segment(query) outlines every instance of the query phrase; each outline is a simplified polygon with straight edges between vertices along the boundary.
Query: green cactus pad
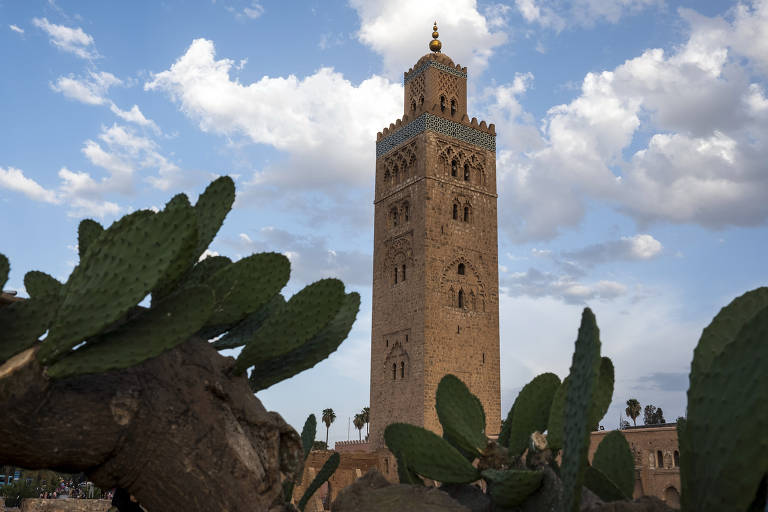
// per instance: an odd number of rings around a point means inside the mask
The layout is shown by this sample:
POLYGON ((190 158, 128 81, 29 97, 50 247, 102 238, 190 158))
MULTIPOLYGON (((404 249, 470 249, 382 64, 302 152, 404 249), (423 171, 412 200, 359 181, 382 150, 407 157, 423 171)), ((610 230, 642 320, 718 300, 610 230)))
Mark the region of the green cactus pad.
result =
POLYGON ((250 340, 269 317, 279 311, 285 304, 285 300, 281 294, 277 294, 273 299, 269 301, 266 305, 257 311, 250 314, 226 333, 212 344, 217 350, 221 350, 235 348, 244 345, 250 340))
POLYGON ((231 264, 232 262, 228 257, 222 256, 210 256, 197 262, 187 276, 184 282, 184 286, 193 286, 199 284, 205 284, 215 273, 231 264))
POLYGON ((511 420, 514 414, 514 407, 511 407, 505 419, 502 423, 502 427, 498 439, 498 444, 501 446, 508 446, 510 437, 511 429, 511 420))
POLYGON ((88 249, 91 245, 104 231, 104 229, 102 225, 96 221, 91 219, 83 219, 78 226, 78 246, 79 260, 83 260, 88 249))
POLYGON ((307 488, 304 494, 300 500, 297 506, 303 512, 309 500, 314 494, 325 482, 329 480, 340 464, 340 456, 338 452, 334 452, 325 463, 307 488))
MULTIPOLYGON (((360 304, 360 295, 353 292, 345 296, 342 303, 333 319, 318 332, 300 345, 286 343, 282 346, 285 352, 279 353, 270 348, 271 358, 266 360, 261 356, 255 365, 248 382, 254 392, 261 390, 310 368, 327 357, 334 352, 347 336, 355 320, 360 304)), ((238 357, 237 364, 249 364, 238 357)), ((245 346, 243 352, 249 348, 252 342, 245 346)), ((257 334, 258 339, 261 335, 261 329, 257 334)))
POLYGON ((46 331, 55 316, 60 300, 59 295, 43 295, 31 299, 15 302, 0 308, 0 364, 20 352, 34 345, 42 334, 46 331))
MULTIPOLYGON (((612 431, 605 436, 598 446, 592 461, 592 466, 608 477, 627 499, 631 499, 634 489, 635 481, 634 458, 624 435, 618 431, 612 431)), ((592 489, 596 494, 598 490, 592 489)))
POLYGON ((596 389, 595 389, 591 411, 590 422, 590 428, 597 428, 599 422, 606 414, 611 403, 614 389, 614 368, 611 360, 607 357, 601 357, 599 375, 596 389))
POLYGON ((10 269, 9 259, 4 254, 0 254, 0 292, 1 292, 7 281, 10 269))
POLYGON ((761 481, 768 472, 768 407, 768 314, 768 306, 752 316, 710 363, 708 369, 698 372, 695 379, 692 375, 688 398, 688 413, 683 432, 686 439, 680 445, 681 449, 688 449, 680 454, 681 463, 688 459, 681 469, 681 479, 688 494, 684 504, 686 510, 702 512, 728 510, 747 510, 754 499, 761 481))
POLYGON ((134 366, 159 355, 184 342, 201 327, 213 307, 213 292, 209 287, 201 285, 188 288, 182 292, 171 296, 150 309, 143 311, 114 331, 90 340, 84 347, 71 352, 47 369, 50 378, 59 379, 75 375, 97 373, 134 366))
POLYGON ((290 262, 284 255, 272 252, 252 255, 222 268, 213 274, 206 282, 215 292, 216 302, 213 313, 205 325, 209 326, 232 325, 244 319, 248 314, 259 310, 283 288, 289 279, 290 269, 290 262))
POLYGON ((58 280, 47 274, 39 271, 29 271, 24 278, 24 285, 30 297, 34 298, 51 295, 57 296, 61 293, 62 285, 58 280))
POLYGON ((553 397, 548 419, 547 424, 547 442, 548 446, 553 452, 562 449, 564 436, 565 408, 568 386, 570 378, 566 377, 556 391, 553 397))
POLYGON ((423 486, 424 482, 408 465, 406 456, 401 453, 395 453, 398 477, 400 484, 419 485, 423 486))
POLYGON ((172 212, 179 220, 178 231, 185 234, 182 246, 178 251, 174 259, 168 266, 164 274, 152 290, 152 302, 157 303, 173 293, 179 286, 185 275, 189 273, 197 259, 195 251, 197 243, 197 224, 195 214, 184 194, 177 194, 166 206, 163 212, 172 212))
POLYGON ((482 472, 483 477, 490 482, 489 489, 492 500, 495 504, 504 507, 515 507, 521 504, 540 487, 543 475, 541 471, 533 471, 513 469, 505 470, 487 469, 482 472))
MULTIPOLYGON (((606 502, 625 500, 627 499, 622 490, 604 473, 600 470, 592 466, 586 466, 584 477, 584 485, 598 496, 602 500, 606 502)), ((634 473, 633 480, 634 482, 634 473)))
POLYGON ((344 286, 341 281, 333 279, 324 279, 307 286, 296 294, 282 307, 267 319, 251 340, 246 345, 238 357, 235 369, 236 373, 243 373, 249 367, 273 360, 278 357, 300 347, 317 335, 334 319, 345 301, 344 286))
POLYGON ((445 440, 433 433, 417 426, 401 423, 394 423, 387 426, 384 433, 385 442, 390 451, 401 454, 407 461, 407 466, 420 475, 444 483, 469 483, 479 479, 480 475, 477 469, 457 450, 445 440))
POLYGON ((184 229, 187 214, 184 210, 176 209, 155 214, 145 210, 134 212, 117 221, 91 244, 84 258, 71 274, 63 291, 63 300, 46 340, 37 354, 38 360, 45 365, 50 365, 84 340, 99 333, 102 329, 118 320, 143 299, 163 277, 189 238, 189 231, 184 229))
POLYGON ((478 455, 485 449, 487 442, 485 434, 485 415, 481 403, 458 377, 448 374, 441 379, 436 392, 436 408, 438 417, 443 429, 443 436, 456 447, 478 455))
POLYGON ((513 406, 514 414, 511 418, 509 442, 507 446, 510 451, 510 455, 517 456, 521 455, 528 446, 530 435, 535 431, 542 432, 546 430, 552 402, 554 396, 561 383, 559 377, 552 373, 545 373, 536 377, 521 390, 516 399, 513 406))
POLYGON ((310 414, 305 423, 302 430, 301 437, 302 445, 305 459, 307 458, 312 448, 316 435, 317 422, 314 414, 310 414))
POLYGON ((569 375, 570 381, 568 385, 564 411, 567 421, 564 426, 564 441, 561 471, 563 486, 565 510, 578 510, 586 463, 589 440, 591 410, 598 384, 600 363, 601 365, 599 332, 594 314, 589 308, 584 308, 569 375))
POLYGON ((233 180, 228 176, 222 176, 212 182, 199 197, 194 208, 197 220, 198 242, 195 251, 195 259, 203 254, 215 237, 232 207, 235 197, 235 186, 233 180))

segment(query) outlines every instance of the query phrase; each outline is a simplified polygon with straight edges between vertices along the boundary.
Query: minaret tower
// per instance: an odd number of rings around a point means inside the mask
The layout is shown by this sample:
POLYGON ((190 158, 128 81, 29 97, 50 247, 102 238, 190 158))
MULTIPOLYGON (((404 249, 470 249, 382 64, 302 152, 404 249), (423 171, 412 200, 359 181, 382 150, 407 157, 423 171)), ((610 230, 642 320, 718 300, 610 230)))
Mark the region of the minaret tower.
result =
POLYGON ((390 422, 407 422, 441 433, 434 405, 437 384, 449 372, 461 378, 481 400, 486 414, 486 434, 497 435, 500 428, 497 207, 494 126, 467 116, 467 68, 455 64, 441 49, 436 22, 428 52, 404 76, 404 116, 377 135, 376 154, 372 329, 371 356, 370 442, 373 449, 384 448, 383 431, 390 422))

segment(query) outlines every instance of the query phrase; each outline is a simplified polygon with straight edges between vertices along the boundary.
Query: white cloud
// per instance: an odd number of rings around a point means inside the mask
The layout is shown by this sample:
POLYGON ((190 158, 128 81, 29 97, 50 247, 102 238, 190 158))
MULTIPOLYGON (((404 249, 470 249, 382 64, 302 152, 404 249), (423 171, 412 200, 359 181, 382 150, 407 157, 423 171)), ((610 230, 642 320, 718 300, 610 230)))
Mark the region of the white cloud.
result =
POLYGON ((91 105, 101 105, 109 102, 106 95, 110 87, 117 85, 121 85, 122 81, 109 72, 89 72, 89 76, 84 78, 76 78, 72 75, 65 77, 59 77, 55 84, 50 85, 53 90, 60 93, 69 98, 91 105))
POLYGON ((9 27, 11 30, 20 34, 24 34, 24 30, 16 25, 14 24, 10 24, 9 27))
POLYGON ((500 196, 507 199, 500 204, 501 226, 514 241, 552 239, 564 228, 577 226, 583 218, 587 199, 609 202, 644 226, 652 222, 694 223, 711 228, 754 225, 768 220, 768 176, 763 171, 768 155, 768 146, 755 143, 768 137, 768 101, 765 97, 765 84, 750 78, 749 65, 760 66, 759 59, 743 61, 730 51, 744 33, 754 33, 757 19, 765 15, 767 2, 755 2, 750 9, 738 9, 733 22, 704 17, 683 9, 683 17, 691 26, 688 40, 668 55, 663 49, 651 49, 611 70, 588 73, 583 80, 581 94, 569 103, 551 107, 542 121, 536 124, 515 99, 522 93, 512 84, 501 85, 484 93, 489 102, 487 119, 496 121, 500 147, 497 160, 500 196), (646 145, 628 155, 651 133, 646 145))
POLYGON ((120 109, 112 102, 109 109, 117 116, 126 121, 134 123, 140 126, 150 128, 155 134, 160 134, 161 132, 157 124, 153 120, 146 118, 137 105, 134 104, 130 110, 126 111, 120 109))
POLYGON ((592 27, 598 22, 616 23, 624 16, 638 13, 644 9, 654 6, 664 7, 664 0, 574 0, 570 2, 561 2, 557 0, 515 0, 515 5, 523 18, 529 23, 536 23, 544 27, 560 31, 569 26, 592 27))
POLYGON ((534 268, 530 268, 526 271, 500 275, 500 288, 505 295, 512 297, 526 296, 537 298, 551 297, 562 301, 568 304, 584 304, 592 300, 612 300, 627 294, 627 285, 615 281, 607 280, 601 280, 594 282, 585 282, 568 273, 557 274, 549 272, 543 272, 534 268))
POLYGON ((620 239, 593 245, 574 251, 568 251, 563 253, 564 258, 590 265, 612 261, 627 260, 646 260, 654 258, 660 254, 663 247, 661 243, 649 234, 638 234, 631 237, 621 237, 620 239))
MULTIPOLYGON (((244 137, 253 143, 266 144, 286 153, 288 160, 254 172, 238 199, 239 206, 249 200, 249 191, 260 194, 258 201, 271 201, 287 196, 275 191, 286 185, 295 193, 314 193, 321 190, 344 196, 352 188, 370 189, 373 181, 375 133, 402 114, 402 87, 378 76, 373 76, 355 85, 330 68, 323 68, 302 79, 292 75, 287 77, 265 77, 246 85, 229 76, 235 61, 228 59, 216 60, 213 42, 198 38, 168 70, 154 74, 144 89, 164 91, 179 103, 181 110, 205 131, 224 135, 229 138, 244 137)), ((367 217, 357 209, 354 219, 367 217)), ((356 208, 364 208, 358 201, 356 208)))
POLYGON ((253 1, 250 6, 243 8, 243 15, 251 19, 256 19, 260 17, 264 12, 264 8, 259 2, 253 1))
POLYGON ((384 2, 376 0, 350 0, 350 5, 357 11, 360 21, 359 40, 382 57, 385 71, 390 78, 401 78, 403 72, 415 64, 420 56, 429 52, 428 44, 431 39, 432 23, 437 20, 443 52, 452 58, 456 64, 469 67, 475 77, 481 74, 493 53, 493 49, 506 41, 506 33, 491 30, 505 23, 506 9, 497 7, 487 10, 485 16, 478 11, 476 0, 425 0, 418 2, 399 0, 384 2))
POLYGON ((59 203, 60 201, 55 192, 46 189, 34 180, 25 176, 23 172, 19 169, 11 167, 5 169, 0 166, 0 187, 17 192, 21 193, 33 200, 43 202, 55 204, 59 203))
POLYGON ((99 56, 94 46, 94 39, 80 28, 71 28, 63 25, 59 25, 51 23, 45 18, 33 18, 33 24, 47 33, 52 44, 64 51, 71 53, 81 58, 88 59, 93 59, 99 56))

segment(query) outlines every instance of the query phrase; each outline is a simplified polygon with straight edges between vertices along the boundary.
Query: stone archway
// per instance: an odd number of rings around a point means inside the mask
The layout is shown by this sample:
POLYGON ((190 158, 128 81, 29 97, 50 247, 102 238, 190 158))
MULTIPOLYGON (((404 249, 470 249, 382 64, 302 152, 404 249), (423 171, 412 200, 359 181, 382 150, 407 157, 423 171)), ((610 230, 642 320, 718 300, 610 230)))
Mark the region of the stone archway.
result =
POLYGON ((667 506, 674 508, 680 508, 680 495, 678 490, 675 487, 671 486, 666 488, 664 492, 664 500, 667 506))

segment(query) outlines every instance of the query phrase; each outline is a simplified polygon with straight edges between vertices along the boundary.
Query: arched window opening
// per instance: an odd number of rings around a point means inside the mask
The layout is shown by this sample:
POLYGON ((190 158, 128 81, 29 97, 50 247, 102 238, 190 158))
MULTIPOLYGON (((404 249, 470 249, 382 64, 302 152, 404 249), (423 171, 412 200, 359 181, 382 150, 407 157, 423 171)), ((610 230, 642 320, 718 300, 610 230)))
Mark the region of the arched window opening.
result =
POLYGON ((396 380, 397 370, 397 364, 395 363, 394 362, 392 366, 393 376, 393 380, 396 380))
POLYGON ((420 98, 419 102, 423 107, 424 102, 424 98, 423 94, 420 98))
POLYGON ((406 202, 403 209, 404 213, 404 221, 406 221, 406 223, 409 219, 409 206, 406 202))
POLYGON ((464 308, 464 294, 463 290, 459 290, 458 295, 458 307, 460 308, 464 308))
POLYGON ((453 219, 456 220, 458 219, 458 205, 454 203, 453 206, 453 219))
POLYGON ((465 181, 469 181, 470 179, 470 173, 469 166, 466 162, 464 165, 464 179, 465 181))
POLYGON ((390 346, 389 345, 389 341, 390 340, 386 339, 386 347, 390 346))
POLYGON ((441 112, 445 112, 446 107, 445 102, 445 98, 444 96, 440 96, 440 106, 441 112))
POLYGON ((463 263, 459 263, 458 266, 457 273, 460 275, 465 275, 465 264, 463 263))
POLYGON ((397 284, 398 282, 398 269, 396 266, 394 269, 394 283, 397 284))
POLYGON ((451 163, 451 176, 453 177, 457 177, 457 162, 454 158, 451 163))
POLYGON ((455 115, 457 109, 456 102, 455 100, 451 100, 451 114, 452 116, 455 115))
POLYGON ((402 266, 402 281, 405 281, 406 279, 406 266, 404 263, 402 266))
POLYGON ((393 171, 393 180, 396 185, 399 181, 399 170, 397 165, 395 165, 393 171))
POLYGON ((401 368, 400 366, 401 372, 401 378, 404 378, 405 376, 405 363, 403 362, 401 362, 401 368))
POLYGON ((679 453, 676 449, 673 454, 674 464, 675 467, 680 467, 679 457, 679 453))
POLYGON ((415 111, 416 109, 416 102, 414 101, 412 101, 411 105, 412 111, 415 111))
POLYGON ((395 228, 398 224, 398 213, 396 208, 394 208, 391 212, 392 219, 392 223, 395 228))
POLYGON ((405 336, 405 342, 407 343, 409 340, 409 336, 407 333, 405 336))
POLYGON ((657 453, 657 467, 659 468, 663 468, 664 466, 663 459, 663 455, 662 451, 658 450, 657 453))
POLYGON ((469 208, 470 207, 466 206, 464 208, 464 214, 463 218, 464 222, 469 222, 469 208))
POLYGON ((485 364, 485 354, 483 351, 482 356, 482 363, 485 364))

